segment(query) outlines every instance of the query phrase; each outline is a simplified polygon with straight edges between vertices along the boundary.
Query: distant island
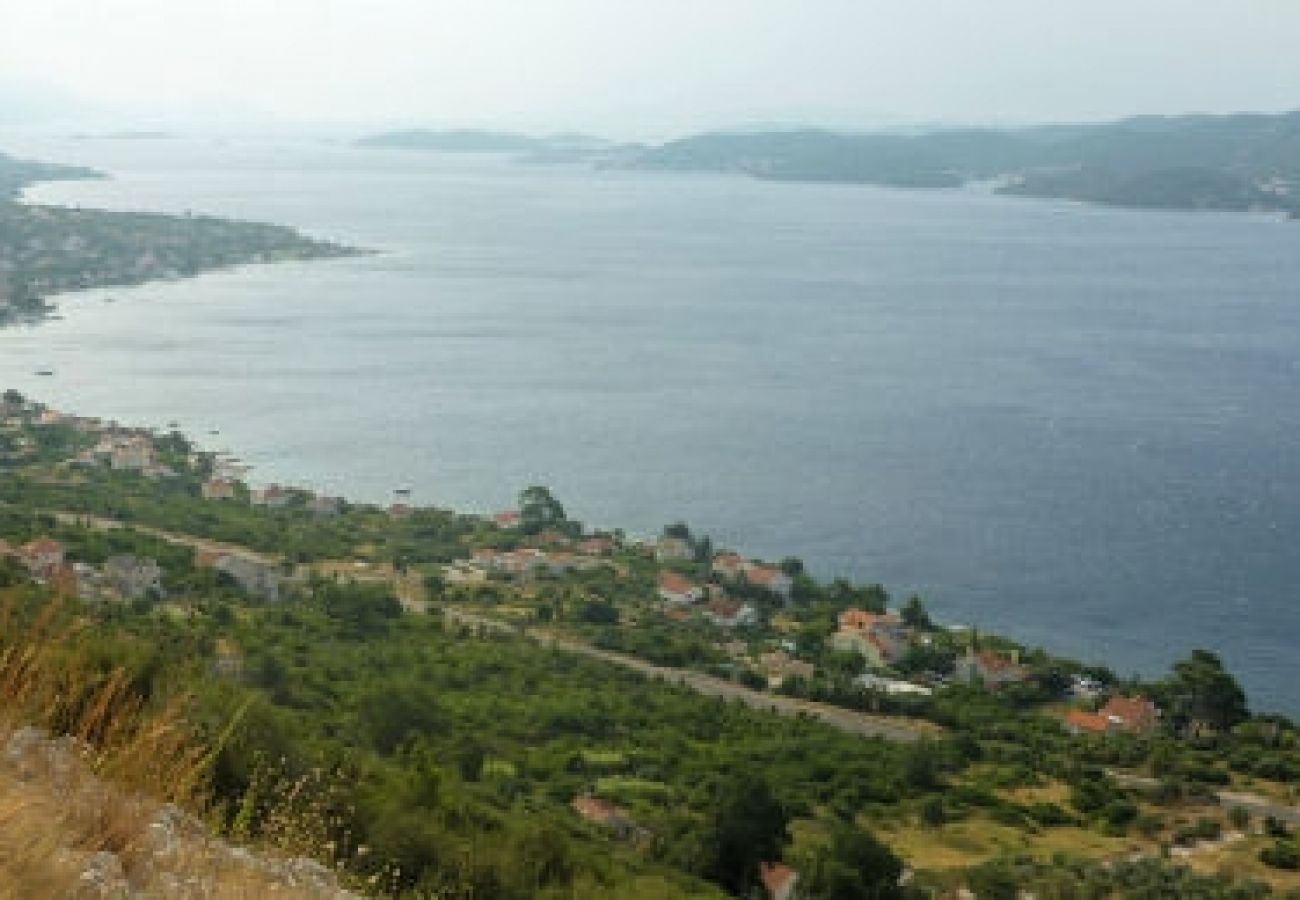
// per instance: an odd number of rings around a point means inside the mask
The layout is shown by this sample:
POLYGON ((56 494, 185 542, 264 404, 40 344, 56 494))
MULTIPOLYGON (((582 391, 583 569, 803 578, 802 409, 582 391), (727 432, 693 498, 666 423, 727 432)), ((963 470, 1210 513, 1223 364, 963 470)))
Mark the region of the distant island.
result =
POLYGON ((1246 114, 1221 116, 1139 117, 1098 125, 1046 126, 1016 130, 951 130, 920 134, 842 134, 816 130, 746 133, 712 133, 680 139, 643 152, 630 163, 637 169, 736 172, 767 179, 879 184, 885 186, 943 188, 989 180, 1003 194, 1064 199, 1140 208, 1281 212, 1296 217, 1300 212, 1300 111, 1281 115, 1246 114))
POLYGON ((57 179, 102 178, 102 174, 89 169, 21 161, 0 154, 0 324, 46 315, 51 309, 46 298, 62 292, 96 287, 133 285, 152 280, 188 277, 204 271, 242 264, 335 257, 356 254, 358 250, 330 242, 309 238, 288 227, 191 215, 179 216, 30 205, 13 201, 20 189, 34 181, 57 179))
POLYGON ((413 129, 385 132, 356 140, 356 146, 452 153, 512 154, 521 162, 537 164, 582 163, 609 164, 616 161, 625 163, 630 162, 647 149, 641 144, 622 144, 583 134, 565 133, 539 137, 510 132, 466 129, 442 130, 413 129))
POLYGON ((581 135, 538 137, 495 131, 396 131, 360 139, 358 145, 444 152, 514 153, 523 162, 585 162, 604 167, 686 172, 724 172, 782 181, 870 184, 906 188, 954 188, 986 182, 999 194, 1061 199, 1135 208, 1272 212, 1300 218, 1300 111, 1286 114, 1195 115, 1171 117, 1146 116, 1099 124, 1042 126, 1019 129, 953 129, 914 134, 844 133, 813 129, 702 133, 654 146, 620 144, 581 135))

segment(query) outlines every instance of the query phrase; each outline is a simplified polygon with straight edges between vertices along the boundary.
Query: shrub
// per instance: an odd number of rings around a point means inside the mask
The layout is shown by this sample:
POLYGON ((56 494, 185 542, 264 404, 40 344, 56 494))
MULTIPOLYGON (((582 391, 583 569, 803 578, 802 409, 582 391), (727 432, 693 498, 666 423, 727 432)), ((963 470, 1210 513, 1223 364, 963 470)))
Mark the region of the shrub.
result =
POLYGON ((1286 840, 1277 840, 1272 847, 1267 847, 1260 851, 1259 858, 1265 864, 1273 868, 1288 870, 1300 870, 1300 845, 1286 840))

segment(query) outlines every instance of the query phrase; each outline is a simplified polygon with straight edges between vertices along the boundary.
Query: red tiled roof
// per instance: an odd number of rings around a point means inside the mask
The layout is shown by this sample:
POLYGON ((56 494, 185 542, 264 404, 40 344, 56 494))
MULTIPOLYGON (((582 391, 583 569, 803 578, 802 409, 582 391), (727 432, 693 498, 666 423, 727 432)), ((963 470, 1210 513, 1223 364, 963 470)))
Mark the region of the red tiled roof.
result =
POLYGON ((743 604, 737 601, 728 599, 718 599, 710 601, 705 608, 711 613, 716 616, 727 619, 733 618, 740 613, 743 608, 743 604))
POLYGON ((571 806, 583 819, 603 825, 618 824, 628 821, 628 815, 626 811, 615 805, 588 794, 576 796, 571 802, 571 806))
POLYGON ((1129 727, 1144 729, 1154 726, 1157 718, 1158 712, 1154 704, 1149 700, 1143 697, 1133 697, 1113 696, 1101 711, 1102 715, 1115 719, 1129 727))
POLYGON ((1107 733, 1110 729, 1110 723, 1106 716, 1101 714, 1088 712, 1080 710, 1070 710, 1064 720, 1067 727, 1083 732, 1099 734, 1107 733))
POLYGON ((977 656, 978 663, 984 670, 995 673, 1009 672, 1022 669, 1019 665, 1011 660, 990 652, 979 652, 977 656))
POLYGON ((663 590, 677 594, 685 594, 695 589, 696 585, 677 573, 669 571, 659 572, 658 580, 659 587, 663 590))
POLYGON ((761 586, 769 586, 787 577, 783 572, 776 568, 761 566, 752 566, 746 570, 745 577, 750 583, 761 586))
POLYGON ((770 895, 776 896, 786 889, 798 877, 798 873, 790 867, 781 863, 762 862, 760 866, 760 876, 763 883, 770 895))

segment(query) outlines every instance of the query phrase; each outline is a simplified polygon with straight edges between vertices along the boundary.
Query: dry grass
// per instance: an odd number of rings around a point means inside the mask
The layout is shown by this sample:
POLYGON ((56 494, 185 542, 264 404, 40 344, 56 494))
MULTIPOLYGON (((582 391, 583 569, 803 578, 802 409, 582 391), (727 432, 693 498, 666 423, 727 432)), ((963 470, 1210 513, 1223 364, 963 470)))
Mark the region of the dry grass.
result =
MULTIPOLYGON (((74 650, 81 625, 66 607, 51 602, 32 621, 23 616, 15 596, 0 596, 0 899, 120 896, 129 888, 135 895, 228 898, 338 896, 328 872, 307 865, 262 859, 212 839, 197 817, 181 811, 203 812, 207 803, 206 785, 213 754, 187 726, 185 697, 147 707, 124 670, 99 671, 74 650)), ((314 849, 304 826, 296 827, 291 815, 308 802, 302 797, 295 806, 286 806, 280 831, 293 835, 297 851, 314 849)))
POLYGON ((1050 828, 1035 834, 980 818, 973 818, 936 827, 905 825, 880 830, 879 836, 916 869, 947 870, 970 868, 1002 855, 1025 854, 1048 860, 1056 853, 1063 852, 1076 857, 1101 859, 1119 856, 1141 848, 1135 841, 1119 838, 1110 838, 1082 828, 1050 828))
POLYGON ((1237 879, 1253 879, 1268 882, 1278 893, 1300 888, 1300 872, 1291 872, 1274 869, 1264 865, 1259 859, 1260 850, 1272 844, 1272 840, 1259 835, 1252 835, 1242 840, 1224 843, 1211 849, 1200 850, 1183 859, 1185 863, 1197 871, 1208 874, 1222 874, 1237 879))

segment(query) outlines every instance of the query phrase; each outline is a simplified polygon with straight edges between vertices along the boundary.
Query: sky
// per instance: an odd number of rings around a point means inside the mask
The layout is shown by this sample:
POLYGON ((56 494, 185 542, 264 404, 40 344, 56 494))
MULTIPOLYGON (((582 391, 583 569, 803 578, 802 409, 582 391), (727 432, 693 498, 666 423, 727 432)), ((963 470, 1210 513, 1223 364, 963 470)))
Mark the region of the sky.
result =
POLYGON ((358 128, 399 126, 494 127, 531 131, 577 130, 641 139, 750 124, 810 124, 864 129, 935 124, 1005 124, 1098 120, 1138 113, 1278 111, 1300 107, 1300 0, 87 0, 0 0, 0 126, 95 123, 110 127, 156 127, 271 123, 358 128))

